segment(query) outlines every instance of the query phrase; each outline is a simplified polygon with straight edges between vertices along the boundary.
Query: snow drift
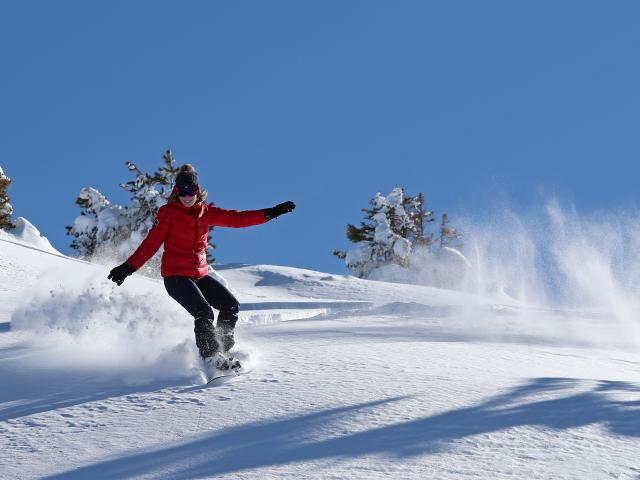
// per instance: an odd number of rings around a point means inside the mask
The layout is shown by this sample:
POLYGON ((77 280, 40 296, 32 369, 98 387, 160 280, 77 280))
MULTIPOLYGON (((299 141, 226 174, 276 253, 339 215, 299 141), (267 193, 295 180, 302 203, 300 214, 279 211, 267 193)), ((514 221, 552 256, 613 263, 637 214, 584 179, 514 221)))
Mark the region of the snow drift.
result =
POLYGON ((43 251, 60 255, 62 254, 54 248, 46 237, 41 234, 39 230, 24 217, 18 217, 15 223, 16 228, 8 232, 0 229, 0 239, 16 242, 34 247, 43 251))

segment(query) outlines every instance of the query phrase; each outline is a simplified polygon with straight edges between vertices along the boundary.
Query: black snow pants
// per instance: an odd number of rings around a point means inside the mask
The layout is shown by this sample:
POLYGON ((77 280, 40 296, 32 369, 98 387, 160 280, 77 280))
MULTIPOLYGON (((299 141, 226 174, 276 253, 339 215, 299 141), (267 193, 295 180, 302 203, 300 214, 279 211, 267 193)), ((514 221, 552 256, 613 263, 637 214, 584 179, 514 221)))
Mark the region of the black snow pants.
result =
POLYGON ((196 344, 202 357, 206 358, 212 356, 219 350, 226 352, 234 345, 233 332, 238 318, 239 302, 222 284, 210 276, 207 275, 199 279, 182 276, 173 276, 164 278, 165 287, 170 296, 183 306, 195 319, 195 332, 196 344), (219 311, 217 324, 214 328, 215 318, 213 308, 219 311))

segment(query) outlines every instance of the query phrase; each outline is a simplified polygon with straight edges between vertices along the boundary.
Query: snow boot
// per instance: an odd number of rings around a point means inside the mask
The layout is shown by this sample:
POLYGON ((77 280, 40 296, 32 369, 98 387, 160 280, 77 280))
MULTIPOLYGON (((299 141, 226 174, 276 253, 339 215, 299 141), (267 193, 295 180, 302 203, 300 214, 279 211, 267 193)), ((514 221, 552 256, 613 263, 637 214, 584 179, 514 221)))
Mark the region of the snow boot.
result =
POLYGON ((199 350, 201 357, 204 359, 214 356, 219 349, 219 344, 216 338, 214 326, 211 318, 206 317, 195 318, 195 324, 194 333, 195 331, 196 344, 199 350))
POLYGON ((236 312, 222 310, 219 314, 216 329, 216 335, 219 346, 222 352, 227 352, 235 345, 234 330, 238 317, 236 312))

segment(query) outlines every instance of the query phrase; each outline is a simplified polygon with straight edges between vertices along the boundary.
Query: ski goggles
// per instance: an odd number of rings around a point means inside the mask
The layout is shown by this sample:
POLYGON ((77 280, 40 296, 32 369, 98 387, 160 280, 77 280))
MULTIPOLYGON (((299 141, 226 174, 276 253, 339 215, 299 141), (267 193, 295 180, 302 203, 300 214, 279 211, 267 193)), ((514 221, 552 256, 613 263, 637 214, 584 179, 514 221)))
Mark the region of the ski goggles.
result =
POLYGON ((198 186, 196 185, 188 185, 184 186, 178 186, 178 192, 179 196, 194 196, 198 191, 198 186))

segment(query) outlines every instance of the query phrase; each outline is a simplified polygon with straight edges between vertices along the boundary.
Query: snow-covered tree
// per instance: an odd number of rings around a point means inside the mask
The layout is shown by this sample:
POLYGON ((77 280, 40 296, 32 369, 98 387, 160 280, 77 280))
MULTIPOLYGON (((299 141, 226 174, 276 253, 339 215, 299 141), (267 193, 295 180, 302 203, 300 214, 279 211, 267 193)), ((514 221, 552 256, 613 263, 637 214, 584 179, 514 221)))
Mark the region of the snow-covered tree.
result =
POLYGON ((459 247, 458 243, 457 245, 452 244, 457 240, 461 240, 463 238, 463 234, 459 231, 449 225, 449 219, 447 214, 443 212, 440 225, 440 234, 439 238, 440 242, 440 248, 451 247, 459 247))
POLYGON ((335 256, 345 259, 348 266, 357 277, 366 278, 372 270, 384 265, 394 264, 402 266, 406 266, 411 247, 410 234, 414 232, 415 224, 411 215, 405 208, 405 200, 404 191, 401 187, 397 187, 386 197, 378 192, 370 202, 371 207, 363 210, 366 217, 359 228, 351 224, 347 228, 347 237, 355 244, 353 248, 346 252, 342 251, 334 251, 335 256))
POLYGON ((145 237, 152 226, 158 209, 165 204, 171 192, 174 179, 178 169, 174 167, 175 160, 170 149, 164 155, 165 166, 161 168, 153 175, 141 171, 134 163, 127 160, 126 164, 129 171, 136 174, 135 179, 119 185, 132 194, 132 205, 127 207, 129 219, 128 227, 131 232, 135 231, 145 237))
POLYGON ((434 212, 426 209, 424 195, 421 191, 416 197, 406 197, 406 207, 413 220, 414 225, 412 242, 414 246, 430 248, 433 242, 433 233, 426 233, 425 230, 429 223, 435 222, 434 212))
POLYGON ((0 229, 7 230, 15 229, 15 225, 12 220, 13 208, 10 202, 10 199, 8 195, 8 188, 11 183, 11 179, 5 175, 1 167, 0 168, 0 229))
MULTIPOLYGON (((131 194, 131 205, 123 206, 112 204, 95 188, 82 188, 76 202, 83 210, 72 226, 67 227, 67 233, 75 237, 71 245, 82 257, 95 258, 105 256, 111 258, 124 259, 128 257, 145 237, 153 225, 158 209, 165 204, 172 190, 175 177, 178 171, 172 152, 168 149, 163 156, 164 164, 152 175, 142 171, 133 162, 125 162, 129 171, 135 173, 135 179, 119 185, 131 194)), ((150 273, 156 270, 161 251, 147 263, 144 268, 150 273)), ((214 260, 208 255, 210 263, 214 260)), ((215 246, 210 243, 210 248, 215 246)))
MULTIPOLYGON (((335 250, 333 254, 344 260, 354 275, 363 278, 371 278, 374 272, 384 270, 388 272, 390 267, 403 269, 410 268, 415 269, 423 267, 424 262, 439 257, 432 255, 434 233, 426 231, 427 226, 435 221, 434 212, 426 209, 424 195, 420 193, 414 197, 406 195, 403 187, 396 187, 386 197, 378 192, 370 202, 370 208, 364 209, 365 218, 358 227, 350 223, 347 228, 347 237, 354 245, 349 251, 335 250)), ((452 240, 461 238, 462 234, 448 225, 448 216, 444 214, 440 232, 440 251, 446 248, 452 240)), ((402 276, 395 272, 394 277, 402 276)))
POLYGON ((129 222, 126 209, 118 205, 113 205, 97 190, 91 187, 82 189, 75 203, 80 206, 82 210, 81 214, 76 219, 73 226, 66 226, 67 234, 75 237, 71 245, 83 257, 89 258, 98 252, 99 247, 109 244, 117 243, 117 238, 121 241, 126 238, 126 226, 129 222))

